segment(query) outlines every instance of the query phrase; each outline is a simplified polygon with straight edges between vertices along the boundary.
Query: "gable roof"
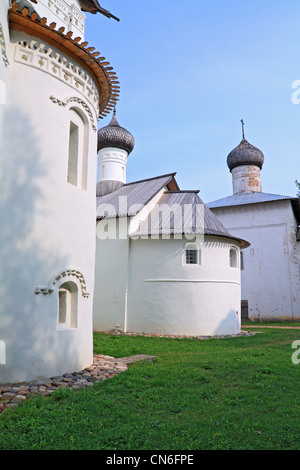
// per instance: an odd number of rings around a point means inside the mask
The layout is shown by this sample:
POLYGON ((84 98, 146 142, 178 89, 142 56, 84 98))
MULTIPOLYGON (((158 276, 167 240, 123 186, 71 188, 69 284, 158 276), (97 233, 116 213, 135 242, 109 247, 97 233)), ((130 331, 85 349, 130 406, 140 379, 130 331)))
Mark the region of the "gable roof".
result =
POLYGON ((232 236, 219 220, 203 202, 198 195, 198 191, 184 191, 180 190, 175 179, 175 173, 169 174, 125 184, 119 189, 111 193, 96 198, 97 204, 97 221, 105 218, 130 217, 134 217, 159 193, 166 188, 156 204, 151 208, 149 213, 141 223, 138 230, 130 234, 130 236, 135 236, 189 234, 198 234, 218 236, 235 240, 239 242, 242 247, 249 246, 248 242, 239 238, 232 236), (167 208, 166 217, 161 215, 164 208, 167 208))
POLYGON ((119 189, 113 192, 96 198, 97 212, 97 219, 116 217, 134 216, 160 191, 165 187, 180 189, 175 179, 176 172, 165 175, 125 184, 119 189), (107 215, 102 214, 106 206, 107 210, 107 215), (122 204, 125 200, 121 198, 126 198, 126 205, 122 204))
POLYGON ((202 200, 198 195, 198 191, 190 191, 178 190, 176 191, 166 191, 145 220, 141 223, 137 232, 130 235, 132 236, 137 235, 141 236, 154 235, 189 235, 194 234, 218 236, 238 240, 243 247, 250 245, 247 242, 231 235, 228 231, 202 200), (164 217, 163 207, 167 208, 166 217, 164 217))
POLYGON ((291 201, 292 207, 294 211, 296 219, 298 224, 300 224, 300 202, 299 198, 295 197, 281 195, 268 193, 258 192, 246 192, 242 193, 234 194, 233 195, 213 201, 207 204, 210 209, 225 207, 265 203, 288 200, 291 201))

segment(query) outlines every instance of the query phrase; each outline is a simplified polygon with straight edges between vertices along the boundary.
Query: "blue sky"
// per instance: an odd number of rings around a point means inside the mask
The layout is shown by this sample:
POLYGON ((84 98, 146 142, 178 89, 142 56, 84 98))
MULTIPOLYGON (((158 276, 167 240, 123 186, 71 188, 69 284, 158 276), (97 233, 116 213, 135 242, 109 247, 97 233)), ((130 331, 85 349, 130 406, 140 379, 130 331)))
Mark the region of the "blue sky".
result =
MULTIPOLYGON (((232 194, 232 179, 226 163, 228 153, 241 141, 242 135, 240 119, 244 118, 246 139, 264 152, 265 160, 262 172, 262 188, 264 192, 296 196, 295 178, 300 180, 300 104, 292 103, 293 82, 300 80, 300 6, 297 0, 252 0, 247 2, 239 0, 151 0, 100 0, 101 5, 120 18, 120 22, 98 15, 87 14, 85 39, 109 60, 120 81, 120 99, 117 106, 117 121, 134 135, 136 144, 128 160, 127 182, 176 171, 176 179, 182 189, 200 189, 200 198, 207 202, 232 194)), ((107 125, 111 116, 99 121, 99 127, 107 125)))

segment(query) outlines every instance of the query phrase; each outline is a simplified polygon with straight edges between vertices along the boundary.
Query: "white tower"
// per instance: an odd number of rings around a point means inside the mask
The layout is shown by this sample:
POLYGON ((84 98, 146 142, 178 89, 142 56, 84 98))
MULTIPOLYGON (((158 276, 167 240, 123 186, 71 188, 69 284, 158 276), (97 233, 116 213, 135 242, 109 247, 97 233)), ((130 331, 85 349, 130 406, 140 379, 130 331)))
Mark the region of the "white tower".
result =
POLYGON ((264 162, 264 155, 260 150, 252 145, 245 139, 244 130, 244 123, 242 120, 243 128, 243 138, 239 145, 229 153, 227 160, 227 164, 232 174, 233 190, 233 194, 236 194, 246 192, 262 192, 261 179, 260 173, 264 162))
MULTIPOLYGON (((75 36, 80 36, 83 40, 84 36, 86 15, 82 11, 81 6, 81 2, 78 0, 40 0, 32 2, 35 10, 40 18, 46 17, 48 24, 55 22, 57 28, 64 27, 67 32, 72 31, 75 36)), ((24 6, 30 2, 21 0, 21 4, 23 1, 24 6)))
POLYGON ((118 92, 117 79, 108 62, 82 39, 84 26, 82 8, 98 11, 97 0, 49 0, 13 2, 11 7, 1 0, 1 20, 6 42, 8 64, 1 64, 6 74, 6 104, 4 108, 0 173, 0 214, 3 229, 0 234, 0 342, 5 345, 5 364, 0 364, 0 383, 26 381, 42 376, 47 377, 82 369, 93 362, 92 338, 92 316, 95 252, 95 186, 97 167, 97 118, 106 116, 114 106, 118 92))
POLYGON ((113 116, 109 124, 98 131, 98 172, 97 197, 114 191, 126 183, 126 176, 127 158, 134 148, 134 139, 131 133, 124 128, 120 126, 116 118, 115 109, 113 116))
POLYGON ((9 78, 9 64, 11 60, 10 55, 9 32, 9 27, 7 17, 7 13, 9 6, 9 0, 2 0, 0 3, 0 157, 3 152, 2 146, 3 134, 3 121, 5 108, 7 101, 7 85, 9 78))

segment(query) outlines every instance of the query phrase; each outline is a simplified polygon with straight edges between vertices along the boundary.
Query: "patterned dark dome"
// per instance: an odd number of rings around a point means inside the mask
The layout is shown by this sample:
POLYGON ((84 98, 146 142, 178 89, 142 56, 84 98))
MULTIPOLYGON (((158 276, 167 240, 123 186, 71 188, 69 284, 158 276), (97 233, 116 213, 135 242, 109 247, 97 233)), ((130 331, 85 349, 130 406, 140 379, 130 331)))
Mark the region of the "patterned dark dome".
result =
POLYGON ((234 149, 230 152, 227 158, 227 164, 230 170, 230 171, 234 168, 238 166, 245 165, 255 165, 262 168, 264 161, 264 156, 262 152, 257 148, 252 145, 244 138, 243 138, 240 144, 234 149))
POLYGON ((113 117, 108 125, 98 130, 98 146, 97 150, 110 147, 122 149, 126 151, 129 155, 132 151, 134 147, 135 142, 134 138, 131 133, 124 128, 120 126, 116 118, 115 111, 114 112, 113 117))

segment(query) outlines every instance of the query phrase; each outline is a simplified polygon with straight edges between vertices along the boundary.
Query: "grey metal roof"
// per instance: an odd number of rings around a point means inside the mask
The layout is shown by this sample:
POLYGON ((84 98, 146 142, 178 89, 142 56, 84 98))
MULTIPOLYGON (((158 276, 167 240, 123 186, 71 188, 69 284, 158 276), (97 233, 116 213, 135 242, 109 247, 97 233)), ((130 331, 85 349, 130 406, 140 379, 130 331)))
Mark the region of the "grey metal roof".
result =
POLYGON ((224 237, 238 241, 242 247, 249 246, 249 243, 239 238, 232 236, 219 220, 203 202, 198 195, 198 191, 180 191, 175 178, 175 173, 169 174, 126 184, 119 189, 111 193, 96 198, 97 208, 97 220, 120 217, 133 216, 137 215, 163 188, 167 189, 154 206, 146 219, 142 221, 137 232, 130 234, 132 236, 174 234, 197 234, 210 235, 224 237), (165 213, 163 209, 167 209, 165 213))
POLYGON ((96 199, 97 209, 97 219, 115 217, 134 216, 162 189, 168 185, 172 181, 178 187, 175 178, 175 173, 169 174, 125 184, 119 189, 109 194, 97 197, 96 199))
POLYGON ((241 246, 248 246, 249 244, 243 240, 232 236, 219 220, 203 202, 197 193, 200 191, 170 191, 165 192, 148 216, 141 224, 137 232, 131 234, 131 236, 139 235, 140 236, 157 235, 198 234, 218 236, 234 239, 240 242, 241 246))
POLYGON ((220 199, 211 202, 206 205, 211 208, 231 206, 240 205, 253 204, 284 200, 296 199, 289 196, 286 196, 274 194, 259 192, 242 192, 244 193, 239 193, 220 199))

